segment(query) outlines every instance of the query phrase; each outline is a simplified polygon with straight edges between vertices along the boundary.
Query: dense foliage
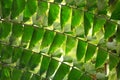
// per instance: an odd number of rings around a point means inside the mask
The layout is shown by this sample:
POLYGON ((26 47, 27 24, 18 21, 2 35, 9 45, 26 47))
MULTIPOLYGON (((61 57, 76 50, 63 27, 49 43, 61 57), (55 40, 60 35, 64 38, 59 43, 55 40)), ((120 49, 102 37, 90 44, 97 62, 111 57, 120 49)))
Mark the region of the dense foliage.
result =
POLYGON ((120 22, 120 0, 0 0, 0 80, 120 80, 120 22))

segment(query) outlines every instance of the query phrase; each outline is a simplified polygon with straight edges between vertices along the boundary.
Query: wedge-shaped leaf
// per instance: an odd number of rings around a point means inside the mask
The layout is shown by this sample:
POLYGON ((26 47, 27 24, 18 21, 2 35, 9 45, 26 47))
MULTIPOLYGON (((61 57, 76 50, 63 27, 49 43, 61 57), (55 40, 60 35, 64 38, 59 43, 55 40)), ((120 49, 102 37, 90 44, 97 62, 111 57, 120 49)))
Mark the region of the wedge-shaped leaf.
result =
POLYGON ((59 5, 55 4, 50 4, 50 6, 48 18, 48 24, 49 26, 53 24, 53 23, 58 17, 59 11, 60 13, 60 9, 59 5))
POLYGON ((96 50, 96 46, 91 44, 88 44, 86 53, 85 58, 85 62, 91 59, 94 55, 96 50))
POLYGON ((12 71, 11 80, 20 80, 22 75, 22 71, 18 69, 15 69, 12 71))
POLYGON ((32 74, 30 72, 26 71, 22 74, 21 79, 22 80, 30 80, 32 74))
POLYGON ((56 33, 55 37, 54 38, 53 42, 50 47, 49 54, 51 54, 55 52, 58 48, 60 48, 64 41, 65 41, 66 37, 66 36, 60 33, 56 33))
POLYGON ((72 19, 71 26, 73 30, 75 27, 80 25, 82 18, 83 12, 77 9, 72 9, 72 19))
POLYGON ((54 74, 57 69, 59 63, 60 62, 54 59, 51 59, 50 63, 49 64, 48 70, 47 71, 46 78, 48 79, 54 74))
POLYGON ((37 0, 27 0, 25 7, 24 14, 24 21, 26 21, 36 12, 37 6, 37 0))
POLYGON ((24 27, 22 39, 21 46, 25 48, 28 48, 31 40, 34 28, 31 26, 29 26, 25 25, 24 27))
POLYGON ((17 62, 20 58, 22 54, 23 49, 21 48, 14 48, 14 50, 12 56, 12 62, 17 62))
POLYGON ((93 19, 94 15, 90 13, 86 12, 84 14, 84 27, 85 35, 87 36, 89 32, 89 31, 91 28, 93 24, 93 19))
POLYGON ((78 40, 74 39, 76 38, 70 37, 68 35, 66 43, 66 48, 65 53, 68 54, 69 52, 73 51, 75 50, 73 50, 76 45, 76 41, 78 40))
POLYGON ((108 0, 98 0, 97 5, 98 10, 98 14, 106 14, 107 12, 108 4, 108 0))
POLYGON ((84 56, 86 52, 87 44, 85 41, 80 40, 78 41, 77 50, 77 55, 76 53, 77 60, 81 60, 84 56))
POLYGON ((112 36, 116 31, 116 27, 117 27, 116 23, 115 23, 111 21, 107 21, 104 28, 105 30, 105 34, 104 35, 105 39, 106 39, 112 36))
POLYGON ((21 1, 17 0, 13 0, 13 2, 11 12, 11 19, 13 19, 20 15, 24 9, 25 7, 25 0, 19 0, 21 1))
POLYGON ((4 42, 7 42, 8 44, 9 40, 11 34, 12 28, 11 23, 7 22, 2 22, 1 29, 0 40, 4 42))
POLYGON ((120 1, 118 0, 116 5, 112 13, 111 18, 111 19, 120 20, 120 6, 119 8, 120 4, 120 1))
POLYGON ((0 72, 1 74, 0 73, 1 77, 0 75, 0 80, 10 80, 11 75, 10 68, 8 67, 2 67, 2 71, 0 72))
POLYGON ((41 28, 34 28, 34 30, 30 44, 29 48, 33 50, 31 51, 38 52, 40 51, 40 45, 44 34, 44 30, 41 28))
POLYGON ((60 19, 61 23, 61 26, 64 31, 64 32, 68 32, 71 31, 71 23, 72 9, 71 8, 66 6, 62 6, 61 9, 61 21, 60 19))
POLYGON ((35 53, 33 53, 29 61, 28 66, 28 68, 29 66, 31 70, 33 70, 37 67, 40 62, 41 58, 41 54, 35 53))
POLYGON ((83 74, 80 78, 79 80, 93 80, 89 75, 83 74))
POLYGON ((119 43, 120 41, 120 26, 118 24, 116 35, 116 39, 119 43))
POLYGON ((49 66, 50 61, 50 57, 44 56, 43 57, 41 63, 40 71, 40 75, 43 75, 47 70, 49 66))
POLYGON ((108 56, 108 52, 101 48, 99 48, 98 51, 96 61, 95 67, 98 68, 102 66, 105 62, 108 56))
POLYGON ((82 74, 82 72, 75 68, 72 68, 68 76, 68 80, 79 80, 82 74))
POLYGON ((23 26, 19 24, 13 24, 12 29, 12 34, 10 38, 10 44, 14 46, 19 46, 21 44, 21 40, 23 32, 23 26))
POLYGON ((47 51, 48 53, 49 48, 53 41, 55 33, 52 31, 46 30, 42 41, 40 49, 41 49, 41 51, 46 53, 47 51))
POLYGON ((32 78, 29 80, 40 80, 41 79, 40 76, 33 74, 32 78))
POLYGON ((70 66, 66 64, 62 63, 55 74, 53 78, 53 80, 62 80, 67 74, 69 72, 70 66))
POLYGON ((93 30, 92 32, 93 36, 96 32, 100 31, 100 30, 104 25, 106 21, 105 18, 104 18, 100 16, 95 16, 94 19, 93 30))
POLYGON ((2 17, 5 18, 9 16, 10 14, 12 4, 13 0, 1 0, 0 3, 1 1, 1 5, 2 9, 1 7, 2 11, 2 17))
POLYGON ((20 68, 23 68, 27 66, 30 59, 32 55, 32 52, 27 50, 24 50, 20 59, 20 68))
POLYGON ((37 24, 42 24, 44 26, 48 26, 48 3, 46 2, 39 1, 38 4, 37 17, 36 16, 37 20, 37 24))
POLYGON ((10 58, 12 58, 13 48, 14 47, 8 46, 2 46, 2 50, 1 57, 2 60, 1 61, 8 63, 12 62, 11 61, 10 58), (8 59, 8 60, 7 61, 7 59, 8 59))
POLYGON ((116 67, 119 62, 119 57, 117 55, 113 54, 109 54, 109 69, 111 70, 116 67))

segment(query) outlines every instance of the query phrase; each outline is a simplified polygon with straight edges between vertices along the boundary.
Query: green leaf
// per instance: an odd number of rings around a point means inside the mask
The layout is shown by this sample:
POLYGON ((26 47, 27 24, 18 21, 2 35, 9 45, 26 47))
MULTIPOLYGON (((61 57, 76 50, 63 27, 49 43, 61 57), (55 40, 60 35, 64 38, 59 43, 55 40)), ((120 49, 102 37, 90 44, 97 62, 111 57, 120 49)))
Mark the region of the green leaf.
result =
POLYGON ((65 53, 67 54, 73 50, 74 52, 73 48, 74 50, 75 44, 76 46, 76 41, 78 40, 74 39, 76 38, 70 37, 68 35, 66 43, 66 48, 65 53))
POLYGON ((44 26, 48 26, 48 3, 46 2, 39 1, 38 4, 37 17, 36 17, 38 22, 36 23, 38 24, 42 25, 41 24, 44 26))
POLYGON ((17 62, 18 60, 18 58, 19 60, 22 54, 23 49, 19 48, 14 48, 14 50, 12 56, 12 62, 17 62))
POLYGON ((12 56, 13 51, 13 47, 9 46, 3 46, 2 53, 1 54, 1 58, 3 62, 11 63, 9 61, 11 60, 7 61, 8 58, 9 60, 12 56))
POLYGON ((62 80, 67 74, 69 72, 70 66, 69 66, 66 64, 62 63, 58 69, 56 73, 53 78, 53 80, 62 80))
POLYGON ((2 22, 1 29, 0 40, 4 42, 7 42, 8 44, 9 40, 11 34, 12 28, 11 23, 7 22, 2 22))
POLYGON ((22 71, 18 69, 15 69, 12 71, 11 80, 20 80, 20 79, 22 75, 22 71))
POLYGON ((21 80, 30 80, 30 78, 32 74, 30 72, 26 71, 22 74, 21 80))
POLYGON ((22 39, 21 46, 25 48, 28 48, 29 46, 29 44, 31 40, 34 28, 32 27, 34 26, 30 26, 26 25, 24 27, 22 39))
POLYGON ((32 52, 27 50, 24 50, 20 59, 20 68, 23 68, 28 65, 28 63, 32 55, 32 52))
POLYGON ((94 55, 96 50, 96 46, 91 44, 88 44, 86 53, 85 58, 85 62, 91 59, 94 55))
POLYGON ((72 68, 72 69, 69 74, 68 76, 68 80, 79 80, 82 75, 82 72, 75 68, 72 68))
POLYGON ((10 80, 11 75, 10 68, 8 67, 3 67, 1 73, 2 73, 0 79, 1 80, 10 80))
POLYGON ((46 51, 47 53, 50 46, 51 45, 54 38, 55 33, 52 31, 46 30, 42 41, 40 49, 41 49, 41 51, 46 53, 46 51))
POLYGON ((101 30, 101 29, 104 25, 106 21, 105 18, 99 16, 95 16, 94 19, 93 29, 92 33, 93 35, 97 32, 101 30))
POLYGON ((77 51, 77 55, 76 53, 77 60, 79 60, 80 61, 84 56, 86 52, 87 43, 85 41, 79 40, 78 42, 77 51))
POLYGON ((35 28, 33 33, 32 37, 29 48, 33 50, 35 52, 39 52, 40 50, 40 46, 44 33, 44 29, 40 28, 35 28))
POLYGON ((104 28, 105 30, 105 34, 104 35, 105 39, 106 39, 112 36, 116 31, 116 27, 118 27, 115 25, 117 24, 111 21, 107 21, 104 28))
POLYGON ((48 24, 50 27, 53 23, 58 17, 59 11, 60 13, 60 9, 59 5, 55 4, 50 4, 50 6, 48 18, 48 24))
POLYGON ((28 66, 28 68, 29 66, 31 70, 33 70, 37 67, 40 62, 41 58, 41 54, 39 53, 40 54, 36 53, 33 53, 29 61, 28 66))
POLYGON ((53 42, 50 47, 49 54, 53 54, 58 48, 60 48, 64 41, 65 41, 66 37, 66 36, 60 33, 56 33, 56 34, 54 38, 53 42))
POLYGON ((46 78, 49 79, 54 73, 57 69, 59 63, 60 62, 54 59, 51 59, 50 63, 49 64, 48 70, 47 71, 46 78))
POLYGON ((94 15, 91 13, 85 12, 84 15, 84 27, 85 35, 87 36, 89 32, 89 31, 92 27, 93 23, 93 19, 94 15))
POLYGON ((20 24, 13 24, 12 29, 12 34, 10 38, 10 44, 14 46, 19 46, 21 44, 21 40, 23 32, 23 26, 20 24))
POLYGON ((120 20, 120 9, 119 4, 120 6, 120 1, 118 0, 118 2, 116 4, 111 16, 111 19, 120 20))
POLYGON ((83 12, 77 9, 72 9, 72 19, 71 26, 73 30, 75 27, 80 25, 82 19, 83 13, 83 12))
POLYGON ((11 9, 13 0, 1 0, 0 3, 1 1, 1 5, 2 9, 1 7, 2 11, 2 17, 5 18, 9 16, 10 14, 11 9))
POLYGON ((37 0, 27 0, 25 7, 24 14, 24 21, 26 21, 36 12, 37 6, 37 0))
POLYGON ((118 26, 117 29, 116 35, 116 39, 119 43, 120 41, 120 26, 118 26))
POLYGON ((108 4, 108 0, 98 0, 97 4, 98 14, 107 14, 108 4))
POLYGON ((105 62, 108 56, 108 52, 103 49, 99 48, 98 51, 96 61, 95 67, 98 68, 102 66, 105 62))
POLYGON ((13 19, 20 15, 24 9, 25 7, 25 0, 19 0, 21 1, 17 0, 13 0, 13 2, 11 12, 11 19, 13 19))
POLYGON ((70 13, 72 13, 72 9, 71 8, 66 6, 62 6, 61 9, 61 18, 60 22, 61 20, 61 25, 62 29, 66 32, 71 31, 71 18, 72 14, 70 13))
POLYGON ((91 77, 85 74, 83 74, 80 78, 79 80, 93 80, 91 77))
POLYGON ((119 62, 119 57, 118 56, 113 54, 109 54, 109 67, 110 65, 109 69, 111 70, 116 67, 119 62))
POLYGON ((40 71, 40 75, 44 74, 47 70, 49 66, 50 61, 50 57, 44 56, 43 57, 41 63, 40 71))

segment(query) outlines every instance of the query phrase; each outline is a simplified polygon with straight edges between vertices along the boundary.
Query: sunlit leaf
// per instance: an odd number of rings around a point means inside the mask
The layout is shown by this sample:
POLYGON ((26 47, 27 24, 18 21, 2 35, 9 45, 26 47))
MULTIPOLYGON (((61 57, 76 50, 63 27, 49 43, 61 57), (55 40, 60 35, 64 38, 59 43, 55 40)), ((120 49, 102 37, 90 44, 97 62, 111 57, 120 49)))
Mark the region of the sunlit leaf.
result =
POLYGON ((88 44, 86 53, 85 58, 85 62, 91 59, 94 55, 96 50, 96 46, 91 44, 88 44))
POLYGON ((37 0, 27 0, 24 11, 24 21, 26 21, 36 12, 37 6, 37 0))
POLYGON ((84 27, 85 35, 87 36, 89 32, 89 31, 92 27, 93 23, 93 16, 94 18, 93 14, 86 12, 84 14, 84 27))
POLYGON ((69 80, 79 80, 82 74, 82 72, 74 68, 73 67, 69 74, 68 79, 69 80))
POLYGON ((13 19, 20 15, 24 9, 25 7, 25 0, 19 0, 21 1, 17 0, 13 0, 13 2, 11 12, 11 19, 13 19))
POLYGON ((78 60, 81 60, 84 56, 86 52, 87 43, 84 41, 80 40, 79 39, 77 48, 77 52, 76 56, 78 60))
POLYGON ((104 35, 105 39, 106 39, 112 36, 116 31, 116 27, 117 27, 116 23, 112 22, 113 21, 109 22, 110 21, 106 22, 104 29, 105 29, 105 34, 104 35))
POLYGON ((110 66, 109 69, 111 70, 116 67, 119 61, 119 60, 118 56, 113 54, 109 54, 109 61, 110 59, 109 66, 110 66))
POLYGON ((49 64, 48 70, 47 71, 46 78, 48 78, 49 79, 54 73, 57 69, 59 62, 57 60, 53 59, 52 58, 49 64))
POLYGON ((62 80, 66 75, 69 71, 70 68, 71 67, 66 64, 61 64, 56 73, 54 77, 53 76, 53 80, 62 80))
POLYGON ((2 9, 1 7, 2 11, 2 17, 5 18, 9 16, 10 14, 11 9, 13 0, 1 0, 0 3, 1 1, 1 5, 2 9), (8 3, 9 3, 9 4, 8 5, 8 3))
POLYGON ((103 49, 99 48, 98 51, 96 61, 95 67, 98 68, 102 66, 105 62, 108 56, 108 52, 103 49))
POLYGON ((120 14, 120 9, 119 4, 120 6, 120 1, 118 0, 118 1, 112 13, 111 18, 111 19, 120 20, 120 15, 119 12, 120 14))
POLYGON ((50 4, 50 6, 48 18, 48 24, 49 26, 53 24, 54 21, 58 18, 59 10, 60 9, 59 5, 54 4, 50 4))

